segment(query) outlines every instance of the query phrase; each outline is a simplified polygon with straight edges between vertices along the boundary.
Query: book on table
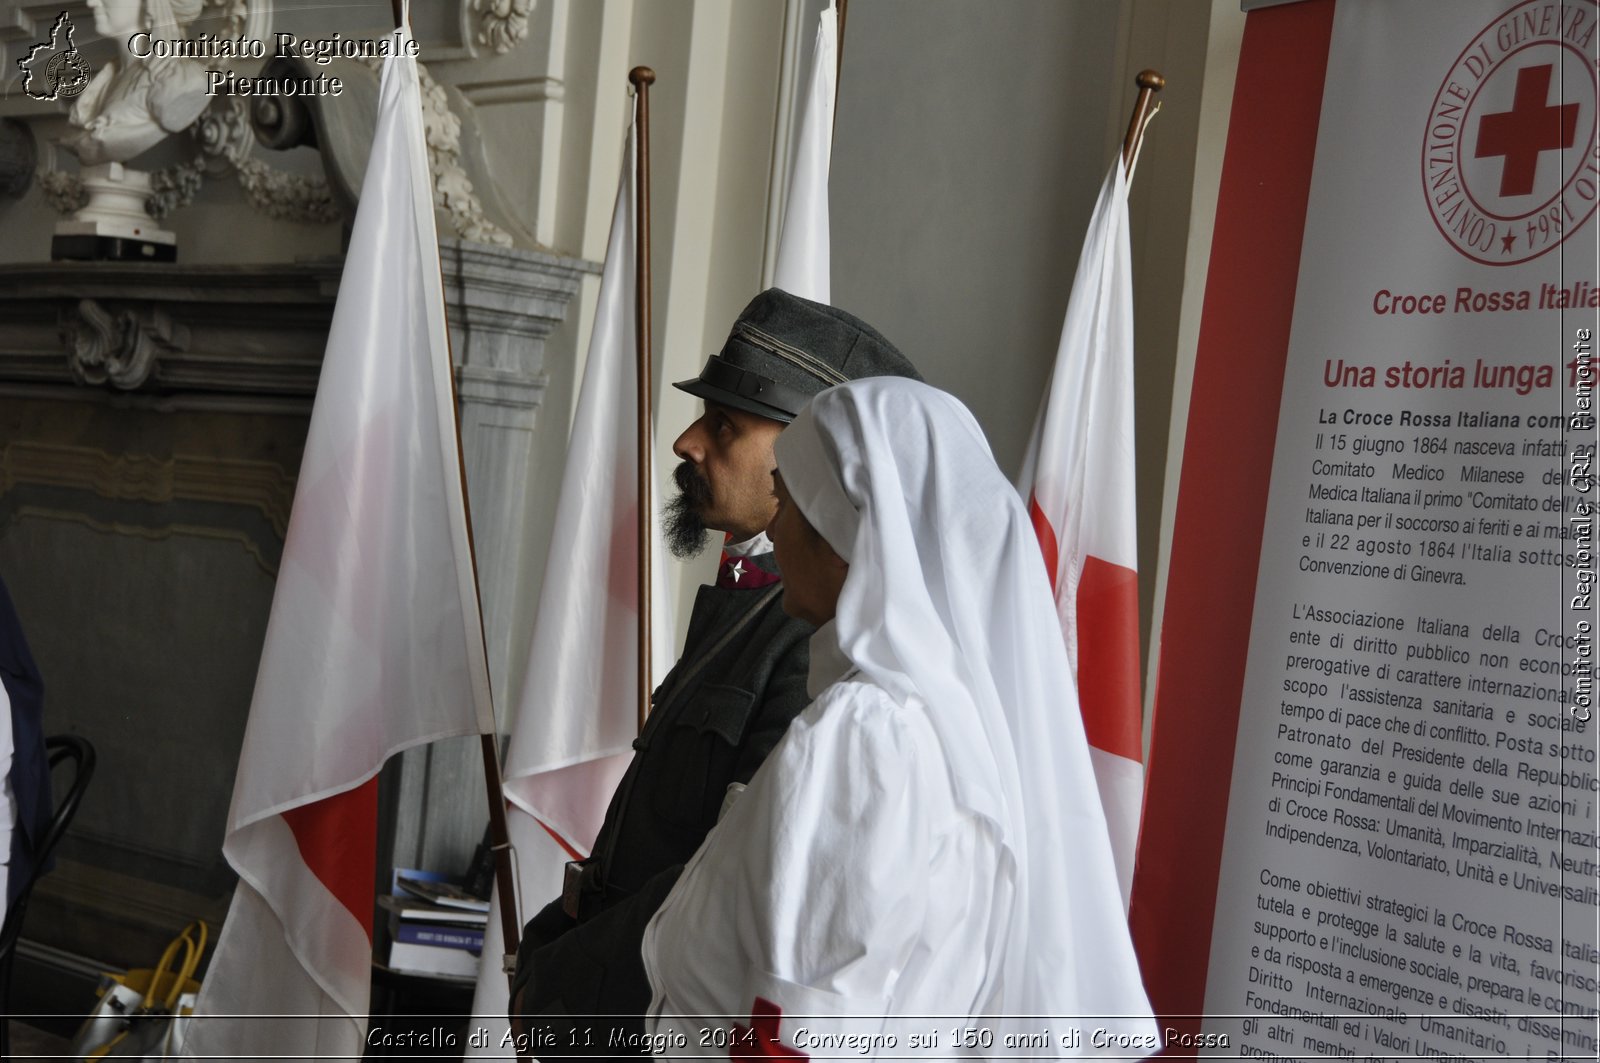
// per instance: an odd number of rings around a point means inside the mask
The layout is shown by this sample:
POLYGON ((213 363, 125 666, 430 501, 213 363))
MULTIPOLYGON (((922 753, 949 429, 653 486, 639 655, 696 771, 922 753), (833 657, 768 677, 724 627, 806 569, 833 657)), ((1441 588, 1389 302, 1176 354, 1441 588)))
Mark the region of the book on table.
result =
POLYGON ((390 945, 389 968, 404 973, 475 978, 479 967, 479 955, 464 948, 396 941, 390 945))
POLYGON ((449 977, 474 978, 477 974, 488 914, 488 902, 469 894, 440 873, 396 868, 391 883, 392 894, 378 897, 379 906, 389 913, 389 968, 402 973, 449 977))
POLYGON ((378 898, 379 906, 390 913, 392 926, 408 923, 448 924, 481 929, 487 924, 487 913, 432 905, 408 896, 385 895, 378 898))
POLYGON ((404 892, 427 902, 445 907, 484 913, 489 911, 489 901, 475 896, 454 883, 442 881, 427 881, 409 876, 396 876, 396 883, 404 892))
POLYGON ((406 922, 397 921, 398 925, 392 927, 392 940, 403 943, 462 949, 481 954, 484 938, 484 928, 458 924, 438 924, 412 921, 406 922))

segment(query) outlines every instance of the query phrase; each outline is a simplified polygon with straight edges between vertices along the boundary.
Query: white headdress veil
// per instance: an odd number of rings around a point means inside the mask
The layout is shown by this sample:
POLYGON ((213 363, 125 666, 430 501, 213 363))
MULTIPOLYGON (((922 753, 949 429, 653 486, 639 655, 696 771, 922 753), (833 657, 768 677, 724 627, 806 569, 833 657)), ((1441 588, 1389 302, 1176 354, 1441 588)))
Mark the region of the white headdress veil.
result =
MULTIPOLYGON (((821 392, 778 439, 775 454, 788 492, 811 523, 850 567, 835 615, 839 647, 863 674, 899 700, 921 699, 945 750, 957 803, 994 825, 1014 880, 1014 903, 999 970, 992 971, 984 1002, 988 1016, 1100 1016, 1082 1024, 1144 1038, 1155 1031, 1130 940, 1070 670, 1037 540, 1016 492, 997 467, 975 419, 956 399, 925 384, 898 378, 868 378, 821 392)), ((1038 1030, 1039 1023, 1017 1022, 1016 1028, 1038 1030)))

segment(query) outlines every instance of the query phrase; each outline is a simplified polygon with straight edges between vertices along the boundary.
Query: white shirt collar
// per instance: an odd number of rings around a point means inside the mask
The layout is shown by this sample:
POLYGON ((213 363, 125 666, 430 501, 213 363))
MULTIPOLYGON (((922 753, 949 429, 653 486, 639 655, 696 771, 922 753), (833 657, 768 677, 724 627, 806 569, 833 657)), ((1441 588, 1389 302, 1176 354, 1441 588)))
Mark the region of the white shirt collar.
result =
POLYGON ((763 530, 753 537, 738 543, 731 543, 723 546, 723 552, 730 557, 752 556, 771 552, 773 547, 771 542, 763 530))
POLYGON ((835 621, 829 620, 814 632, 809 644, 810 660, 807 687, 808 696, 814 700, 822 691, 855 671, 855 665, 844 653, 840 646, 835 621))

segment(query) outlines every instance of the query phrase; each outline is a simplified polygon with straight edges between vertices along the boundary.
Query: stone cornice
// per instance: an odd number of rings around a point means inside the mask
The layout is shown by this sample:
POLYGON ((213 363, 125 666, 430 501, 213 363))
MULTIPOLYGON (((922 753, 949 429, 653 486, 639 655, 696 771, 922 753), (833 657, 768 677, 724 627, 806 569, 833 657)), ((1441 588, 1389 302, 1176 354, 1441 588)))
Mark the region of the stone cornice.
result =
MULTIPOLYGON (((62 397, 81 397, 85 389, 153 402, 157 407, 243 399, 302 403, 314 394, 342 267, 340 259, 321 259, 292 264, 256 266, 65 262, 0 266, 0 392, 60 391, 62 397)), ((542 253, 445 240, 440 249, 448 317, 457 363, 481 392, 492 379, 498 404, 537 406, 544 385, 543 344, 594 263, 542 253)))
POLYGON ((0 266, 0 383, 88 386, 151 395, 193 392, 227 395, 303 397, 314 393, 342 263, 335 260, 283 266, 194 266, 136 263, 61 263, 0 266), (145 362, 134 371, 84 373, 82 349, 92 339, 95 346, 111 351, 141 349, 145 362))

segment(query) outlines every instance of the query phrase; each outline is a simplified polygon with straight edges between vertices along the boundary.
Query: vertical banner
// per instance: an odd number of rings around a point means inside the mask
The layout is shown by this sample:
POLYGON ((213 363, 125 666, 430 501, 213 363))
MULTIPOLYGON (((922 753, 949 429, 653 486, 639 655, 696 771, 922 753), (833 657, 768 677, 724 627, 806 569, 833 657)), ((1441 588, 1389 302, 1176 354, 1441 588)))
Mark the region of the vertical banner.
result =
POLYGON ((1594 708, 1595 333, 1600 326, 1595 209, 1600 190, 1596 119, 1597 0, 1466 0, 1446 6, 1309 1, 1249 15, 1230 130, 1184 460, 1163 628, 1146 812, 1131 915, 1153 998, 1181 1051, 1264 1058, 1437 1056, 1595 1059, 1597 1048, 1597 777, 1594 708))

